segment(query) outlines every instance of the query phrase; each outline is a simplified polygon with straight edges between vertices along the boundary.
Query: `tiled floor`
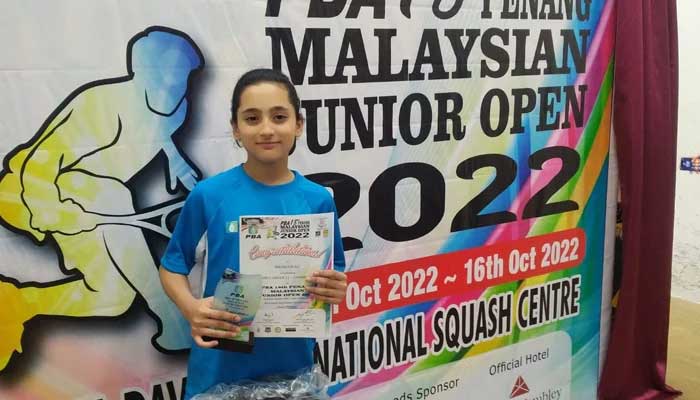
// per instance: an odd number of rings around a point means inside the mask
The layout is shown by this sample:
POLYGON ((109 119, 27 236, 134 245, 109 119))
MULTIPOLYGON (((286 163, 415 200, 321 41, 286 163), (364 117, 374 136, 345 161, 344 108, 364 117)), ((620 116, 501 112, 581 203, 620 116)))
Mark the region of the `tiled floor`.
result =
POLYGON ((672 297, 669 333, 667 383, 673 387, 684 392, 682 399, 695 400, 700 400, 700 304, 690 302, 672 297))

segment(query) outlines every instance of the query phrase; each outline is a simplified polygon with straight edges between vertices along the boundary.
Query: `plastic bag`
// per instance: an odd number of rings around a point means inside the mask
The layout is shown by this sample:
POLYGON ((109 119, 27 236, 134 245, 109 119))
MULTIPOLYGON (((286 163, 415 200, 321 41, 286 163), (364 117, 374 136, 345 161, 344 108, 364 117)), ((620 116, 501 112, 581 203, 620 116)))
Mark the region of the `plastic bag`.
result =
POLYGON ((293 374, 268 376, 255 380, 248 380, 240 381, 234 384, 217 384, 203 393, 194 396, 191 400, 331 400, 326 391, 329 381, 318 365, 300 370, 293 374))

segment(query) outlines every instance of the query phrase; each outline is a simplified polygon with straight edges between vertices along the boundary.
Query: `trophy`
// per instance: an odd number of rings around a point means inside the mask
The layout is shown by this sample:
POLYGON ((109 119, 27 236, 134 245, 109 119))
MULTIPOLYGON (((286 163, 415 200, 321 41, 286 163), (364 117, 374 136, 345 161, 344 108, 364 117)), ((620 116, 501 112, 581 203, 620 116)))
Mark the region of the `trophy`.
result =
POLYGON ((237 314, 240 318, 238 325, 241 331, 236 337, 229 339, 202 337, 206 340, 216 340, 220 343, 214 348, 223 350, 248 353, 252 352, 254 344, 254 333, 250 328, 261 301, 262 279, 261 275, 241 274, 227 267, 215 289, 214 300, 214 308, 237 314))

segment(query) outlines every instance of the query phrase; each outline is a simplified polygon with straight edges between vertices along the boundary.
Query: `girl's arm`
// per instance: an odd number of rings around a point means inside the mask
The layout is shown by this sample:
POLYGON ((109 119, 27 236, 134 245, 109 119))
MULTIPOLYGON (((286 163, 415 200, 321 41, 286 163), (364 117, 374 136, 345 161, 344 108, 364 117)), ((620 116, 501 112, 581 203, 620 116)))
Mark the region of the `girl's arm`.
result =
POLYGON ((202 336, 218 338, 232 338, 238 335, 240 329, 234 323, 240 320, 238 315, 229 312, 213 309, 213 297, 198 299, 192 295, 187 277, 181 274, 171 272, 160 266, 159 271, 160 279, 166 293, 179 309, 191 326, 191 334, 196 344, 201 347, 210 348, 217 346, 219 342, 215 340, 205 341, 202 336))

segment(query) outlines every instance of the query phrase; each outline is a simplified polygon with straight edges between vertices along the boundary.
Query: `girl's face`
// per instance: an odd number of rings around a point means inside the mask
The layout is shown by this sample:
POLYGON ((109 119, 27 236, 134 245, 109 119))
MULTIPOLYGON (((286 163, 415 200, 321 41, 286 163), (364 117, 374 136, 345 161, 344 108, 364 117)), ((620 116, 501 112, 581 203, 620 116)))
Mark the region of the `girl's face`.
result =
POLYGON ((304 121, 297 119, 295 109, 290 102, 286 88, 280 84, 272 82, 261 82, 250 86, 243 90, 233 129, 234 136, 246 150, 248 155, 248 160, 263 164, 272 164, 287 160, 290 151, 297 137, 301 135, 304 121))

